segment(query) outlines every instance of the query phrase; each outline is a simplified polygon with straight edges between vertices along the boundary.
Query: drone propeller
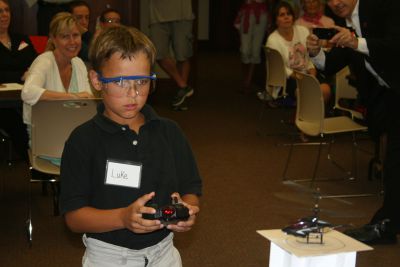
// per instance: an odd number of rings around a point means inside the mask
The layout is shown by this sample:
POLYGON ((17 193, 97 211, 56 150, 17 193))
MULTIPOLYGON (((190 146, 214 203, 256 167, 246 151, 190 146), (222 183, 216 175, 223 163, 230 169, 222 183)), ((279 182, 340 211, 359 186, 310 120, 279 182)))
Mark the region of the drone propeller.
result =
POLYGON ((340 199, 324 199, 320 192, 318 188, 314 189, 309 188, 294 182, 286 182, 285 184, 289 185, 288 189, 289 188, 294 190, 287 191, 283 192, 275 192, 274 195, 275 197, 288 202, 295 203, 294 208, 298 210, 302 210, 311 212, 311 214, 317 217, 321 214, 334 218, 358 218, 367 216, 358 210, 352 209, 352 203, 348 201, 340 201, 340 199), (321 208, 321 201, 323 201, 323 208, 321 208))

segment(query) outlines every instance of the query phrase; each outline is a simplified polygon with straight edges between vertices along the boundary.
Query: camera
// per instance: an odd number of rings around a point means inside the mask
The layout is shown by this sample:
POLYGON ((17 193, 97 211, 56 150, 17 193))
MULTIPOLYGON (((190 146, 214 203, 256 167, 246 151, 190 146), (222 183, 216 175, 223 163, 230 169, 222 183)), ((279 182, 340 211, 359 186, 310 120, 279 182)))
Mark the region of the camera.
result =
POLYGON ((146 204, 147 207, 151 207, 155 209, 157 211, 153 214, 144 213, 142 216, 144 219, 151 220, 160 220, 162 224, 166 225, 171 224, 175 224, 180 221, 186 221, 189 217, 189 209, 182 204, 183 203, 178 203, 178 198, 174 197, 171 204, 164 206, 159 208, 157 204, 151 202, 146 204))
POLYGON ((320 39, 327 40, 329 40, 339 31, 333 28, 314 28, 313 30, 313 34, 314 34, 320 39))

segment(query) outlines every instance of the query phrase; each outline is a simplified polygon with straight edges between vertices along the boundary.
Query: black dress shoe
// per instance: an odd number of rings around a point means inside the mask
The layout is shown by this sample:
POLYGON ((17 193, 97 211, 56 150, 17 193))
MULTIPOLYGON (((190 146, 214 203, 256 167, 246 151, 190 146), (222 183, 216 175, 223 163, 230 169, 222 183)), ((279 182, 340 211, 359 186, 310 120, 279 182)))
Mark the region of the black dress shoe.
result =
POLYGON ((361 242, 365 243, 369 245, 384 244, 394 244, 397 242, 397 238, 396 233, 387 230, 387 224, 391 220, 386 219, 374 224, 367 224, 360 228, 346 230, 344 233, 345 234, 361 242))

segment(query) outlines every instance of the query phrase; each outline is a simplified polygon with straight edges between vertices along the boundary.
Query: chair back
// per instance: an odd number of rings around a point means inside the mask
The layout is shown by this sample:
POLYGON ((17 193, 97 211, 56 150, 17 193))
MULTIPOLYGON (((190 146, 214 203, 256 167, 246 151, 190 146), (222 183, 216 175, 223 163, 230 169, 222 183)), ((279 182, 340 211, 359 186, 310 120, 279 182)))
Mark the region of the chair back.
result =
POLYGON ((282 88, 282 93, 281 91, 280 96, 286 96, 286 75, 285 64, 283 59, 280 53, 276 50, 268 47, 264 47, 266 58, 266 89, 267 93, 275 98, 279 97, 278 96, 275 88, 282 88))
POLYGON ((44 52, 46 48, 48 40, 48 37, 46 36, 33 35, 29 36, 29 38, 31 41, 33 46, 38 54, 40 54, 44 52))
POLYGON ((312 136, 316 136, 321 134, 323 129, 323 123, 325 116, 325 112, 324 101, 320 87, 320 83, 314 76, 307 74, 296 72, 297 90, 297 99, 296 122, 296 126, 303 132, 308 135, 312 136))
POLYGON ((358 95, 357 89, 349 84, 347 77, 350 73, 350 70, 348 66, 347 66, 335 74, 335 83, 336 87, 335 94, 335 103, 334 108, 350 112, 351 116, 359 119, 363 119, 363 114, 358 111, 347 108, 340 105, 340 100, 343 99, 357 99, 357 95, 358 95))
POLYGON ((343 69, 336 73, 335 78, 336 88, 335 97, 336 95, 335 102, 337 102, 341 98, 356 99, 357 97, 357 89, 350 85, 347 79, 347 76, 350 75, 350 70, 348 66, 347 66, 343 68, 343 69))
POLYGON ((31 126, 32 131, 31 138, 31 163, 34 168, 35 157, 39 156, 44 156, 48 157, 61 158, 65 142, 71 133, 76 127, 92 118, 96 113, 96 108, 99 101, 98 99, 84 99, 80 100, 63 100, 41 101, 32 106, 31 126))

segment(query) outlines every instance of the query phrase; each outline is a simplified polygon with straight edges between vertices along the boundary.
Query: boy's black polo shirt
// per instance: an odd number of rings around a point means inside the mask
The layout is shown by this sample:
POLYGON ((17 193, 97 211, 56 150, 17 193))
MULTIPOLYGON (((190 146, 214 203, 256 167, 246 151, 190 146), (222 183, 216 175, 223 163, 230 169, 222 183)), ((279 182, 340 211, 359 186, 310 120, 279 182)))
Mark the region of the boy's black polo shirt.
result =
MULTIPOLYGON (((76 128, 66 142, 62 158, 61 171, 61 184, 60 207, 62 214, 87 206, 99 209, 111 209, 129 206, 138 198, 153 191, 157 192, 154 199, 159 206, 171 203, 170 195, 174 192, 178 192, 182 195, 190 193, 200 195, 202 183, 191 148, 179 127, 172 121, 158 116, 150 106, 146 105, 142 110, 146 120, 138 135, 126 125, 120 125, 103 116, 104 105, 100 104, 98 108, 98 114, 89 121, 76 128), (122 162, 128 161, 142 164, 141 181, 141 188, 131 188, 112 185, 105 185, 106 163, 107 159, 122 162)), ((141 249, 156 244, 169 234, 169 230, 165 228, 158 231, 146 234, 136 234, 126 229, 102 233, 87 233, 87 236, 112 244, 133 249, 141 249)))

